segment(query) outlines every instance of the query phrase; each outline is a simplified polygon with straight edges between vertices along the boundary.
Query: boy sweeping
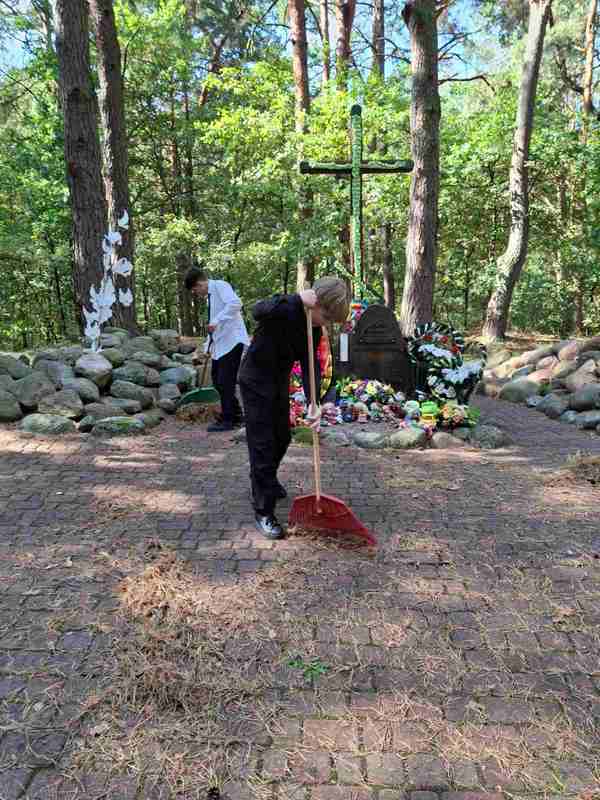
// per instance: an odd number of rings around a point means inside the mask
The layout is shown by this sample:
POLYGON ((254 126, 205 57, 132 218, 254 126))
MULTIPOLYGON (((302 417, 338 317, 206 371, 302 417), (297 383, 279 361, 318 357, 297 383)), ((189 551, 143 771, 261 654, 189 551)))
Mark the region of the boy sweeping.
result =
MULTIPOLYGON (((348 290, 343 280, 333 277, 324 277, 315 282, 313 288, 293 295, 277 295, 254 305, 253 315, 258 324, 254 337, 240 370, 239 383, 243 400, 251 473, 252 494, 257 529, 270 540, 283 538, 283 530, 275 515, 276 500, 286 498, 286 492, 277 479, 277 471, 291 441, 289 418, 289 386, 291 369, 295 361, 300 361, 304 379, 306 399, 310 402, 308 387, 308 341, 305 309, 309 308, 312 312, 314 347, 318 346, 321 335, 321 326, 334 322, 342 323, 347 319, 349 308, 348 290)), ((318 427, 320 420, 320 408, 314 417, 308 419, 312 427, 318 427)))

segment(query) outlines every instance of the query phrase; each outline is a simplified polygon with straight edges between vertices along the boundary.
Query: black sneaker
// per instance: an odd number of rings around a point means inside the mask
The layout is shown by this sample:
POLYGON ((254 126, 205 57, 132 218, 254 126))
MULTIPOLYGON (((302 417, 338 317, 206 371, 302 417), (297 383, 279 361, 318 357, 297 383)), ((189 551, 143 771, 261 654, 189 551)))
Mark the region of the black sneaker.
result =
POLYGON ((258 530, 267 538, 273 540, 283 539, 284 536, 284 532, 281 525, 273 514, 264 516, 257 513, 255 516, 255 523, 258 530))
POLYGON ((207 432, 229 432, 234 430, 234 424, 221 421, 220 422, 216 422, 212 424, 207 427, 207 432))

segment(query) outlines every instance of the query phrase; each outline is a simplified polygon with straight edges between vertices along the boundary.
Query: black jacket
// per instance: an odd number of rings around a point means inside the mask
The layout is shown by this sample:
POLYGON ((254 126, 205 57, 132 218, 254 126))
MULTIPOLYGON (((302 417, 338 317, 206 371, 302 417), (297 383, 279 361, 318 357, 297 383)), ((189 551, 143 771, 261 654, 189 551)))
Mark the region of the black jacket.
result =
MULTIPOLYGON (((261 396, 268 397, 284 391, 288 392, 291 369, 295 361, 300 361, 306 398, 310 399, 308 367, 308 343, 306 317, 302 300, 298 294, 292 295, 278 295, 259 302, 253 307, 252 314, 258 325, 240 370, 239 377, 240 384, 245 385, 261 396)), ((315 351, 315 366, 317 381, 317 396, 319 396, 320 372, 316 352, 321 336, 321 327, 313 327, 313 335, 315 351)))

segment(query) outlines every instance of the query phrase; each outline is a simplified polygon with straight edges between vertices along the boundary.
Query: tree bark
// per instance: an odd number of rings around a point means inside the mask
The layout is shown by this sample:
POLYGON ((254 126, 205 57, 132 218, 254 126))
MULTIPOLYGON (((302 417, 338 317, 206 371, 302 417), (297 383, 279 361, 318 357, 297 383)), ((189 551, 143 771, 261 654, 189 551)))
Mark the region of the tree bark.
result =
POLYGON ((590 5, 586 21, 585 40, 585 64, 583 86, 583 108, 585 115, 589 117, 594 113, 593 94, 593 78, 594 56, 594 48, 596 32, 598 0, 590 0, 590 5))
POLYGON ((64 125, 64 153, 72 216, 74 271, 74 298, 77 318, 82 330, 85 322, 82 312, 83 305, 89 306, 89 294, 92 284, 98 288, 103 275, 102 240, 107 228, 107 212, 102 179, 100 146, 98 132, 97 102, 91 79, 88 36, 88 12, 85 0, 56 0, 56 43, 64 125))
POLYGON ((337 32, 336 59, 336 80, 339 89, 347 89, 349 65, 351 57, 351 38, 352 30, 356 9, 356 0, 336 0, 336 26, 337 32))
MULTIPOLYGON (((134 231, 130 206, 128 156, 128 147, 125 118, 121 52, 118 40, 112 0, 88 0, 94 29, 98 54, 98 70, 100 90, 100 113, 104 134, 103 157, 109 226, 117 231, 117 221, 126 209, 129 214, 129 230, 121 230, 122 238, 119 255, 134 263, 134 231)), ((113 324, 134 333, 138 332, 136 317, 134 273, 130 277, 116 276, 115 287, 125 289, 130 288, 135 300, 130 306, 124 306, 117 302, 113 308, 113 324)))
POLYGON ((412 78, 411 101, 411 146, 414 168, 411 179, 409 220, 406 247, 406 269, 400 319, 400 325, 404 335, 411 335, 416 325, 432 321, 437 254, 437 235, 439 180, 439 130, 441 113, 438 80, 438 36, 435 0, 413 0, 405 4, 402 14, 410 33, 412 78))
MULTIPOLYGON (((291 33, 294 84, 295 88, 295 126, 300 146, 300 156, 302 149, 302 140, 307 128, 307 118, 310 108, 309 77, 308 72, 305 0, 289 0, 288 5, 291 33)), ((297 262, 297 291, 302 291, 307 283, 312 283, 314 278, 314 260, 306 253, 301 253, 297 262)), ((313 216, 312 201, 312 194, 304 182, 300 186, 299 209, 299 218, 302 225, 313 216)))
POLYGON ((322 84, 324 88, 330 80, 331 70, 331 50, 329 26, 329 7, 328 0, 320 0, 320 28, 322 43, 322 61, 323 67, 322 84))
POLYGON ((385 0, 374 0, 373 11, 372 34, 372 44, 373 58, 372 71, 379 75, 383 81, 385 77, 385 0))
POLYGON ((530 0, 530 9, 526 49, 523 64, 509 181, 511 226, 507 247, 503 254, 498 258, 495 287, 488 305, 482 335, 485 340, 491 341, 505 338, 512 295, 526 259, 529 234, 529 191, 528 168, 529 151, 534 119, 535 100, 546 29, 550 17, 552 0, 530 0))

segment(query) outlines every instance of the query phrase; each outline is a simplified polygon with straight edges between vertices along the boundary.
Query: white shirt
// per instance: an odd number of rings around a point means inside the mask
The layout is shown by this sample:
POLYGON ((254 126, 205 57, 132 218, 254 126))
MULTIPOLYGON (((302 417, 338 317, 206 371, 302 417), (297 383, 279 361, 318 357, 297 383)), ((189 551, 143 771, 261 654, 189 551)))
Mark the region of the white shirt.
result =
MULTIPOLYGON (((220 280, 208 280, 208 287, 210 310, 209 324, 216 326, 212 335, 213 343, 211 350, 211 358, 218 359, 224 356, 240 343, 247 347, 250 342, 245 324, 241 313, 242 305, 241 301, 228 282, 220 280)), ((204 346, 204 352, 207 352, 210 338, 208 336, 204 346)))

